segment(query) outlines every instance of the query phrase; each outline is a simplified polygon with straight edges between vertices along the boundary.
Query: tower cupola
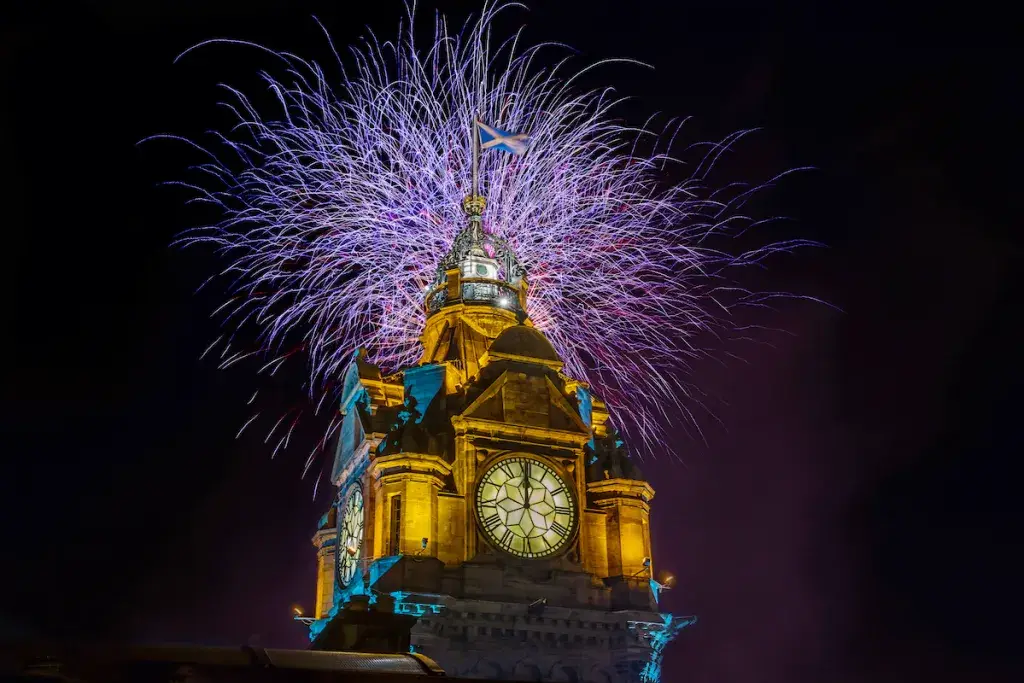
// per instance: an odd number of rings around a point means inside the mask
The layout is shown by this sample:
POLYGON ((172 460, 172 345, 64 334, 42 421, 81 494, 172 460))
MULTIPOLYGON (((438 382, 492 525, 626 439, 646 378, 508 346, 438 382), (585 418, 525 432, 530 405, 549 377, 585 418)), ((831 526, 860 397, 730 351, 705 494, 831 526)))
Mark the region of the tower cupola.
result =
POLYGON ((481 195, 468 195, 463 202, 463 210, 469 221, 457 235, 450 249, 438 266, 434 280, 425 297, 426 314, 430 317, 446 306, 458 304, 503 308, 525 318, 526 271, 506 241, 484 230, 482 216, 486 206, 486 199, 481 195))

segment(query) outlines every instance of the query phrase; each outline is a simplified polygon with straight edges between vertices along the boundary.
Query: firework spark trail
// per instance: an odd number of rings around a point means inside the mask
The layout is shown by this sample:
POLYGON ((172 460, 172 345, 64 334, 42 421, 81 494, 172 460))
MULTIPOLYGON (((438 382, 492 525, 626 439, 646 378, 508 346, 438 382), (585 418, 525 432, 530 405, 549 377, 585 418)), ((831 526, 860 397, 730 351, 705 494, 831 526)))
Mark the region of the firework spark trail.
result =
POLYGON ((219 152, 200 147, 208 160, 194 168, 201 180, 183 184, 223 211, 223 221, 184 234, 182 243, 211 245, 226 255, 232 296, 222 309, 227 326, 257 325, 270 368, 298 344, 307 353, 313 393, 337 379, 355 348, 367 347, 372 361, 391 370, 418 361, 424 291, 465 219, 460 204, 469 189, 471 154, 470 123, 475 116, 507 130, 530 132, 533 146, 525 158, 486 153, 481 160, 482 189, 488 201, 484 228, 507 240, 529 272, 528 312, 564 358, 567 374, 591 382, 639 453, 664 452, 663 429, 672 422, 693 422, 690 409, 702 395, 687 379, 692 361, 706 354, 698 339, 729 333, 735 306, 762 305, 768 296, 738 288, 726 272, 805 245, 801 240, 773 244, 734 256, 709 245, 757 225, 741 209, 758 186, 708 187, 708 173, 743 132, 711 145, 685 182, 666 186, 666 170, 678 175, 683 166, 669 151, 681 122, 668 124, 661 133, 627 126, 613 117, 620 100, 611 90, 578 90, 567 58, 547 64, 541 58, 558 46, 519 47, 519 34, 491 49, 491 21, 510 5, 487 5, 478 21, 453 34, 443 16, 436 19, 433 41, 421 47, 414 35, 414 9, 409 9, 396 42, 367 41, 336 62, 340 77, 330 78, 319 65, 273 50, 283 75, 260 74, 278 103, 266 116, 241 91, 228 87, 228 106, 239 121, 229 134, 215 134, 219 152))

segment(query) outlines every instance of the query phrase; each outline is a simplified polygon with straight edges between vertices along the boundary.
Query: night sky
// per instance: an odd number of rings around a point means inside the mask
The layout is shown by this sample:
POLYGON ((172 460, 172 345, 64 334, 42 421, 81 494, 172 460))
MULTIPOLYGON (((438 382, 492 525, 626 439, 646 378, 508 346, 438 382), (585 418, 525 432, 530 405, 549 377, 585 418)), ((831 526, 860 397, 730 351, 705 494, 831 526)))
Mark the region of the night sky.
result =
MULTIPOLYGON (((765 229, 762 240, 802 236, 829 246, 776 260, 752 284, 820 296, 843 310, 794 301, 752 321, 786 329, 734 350, 745 360, 696 367, 720 423, 703 419, 707 443, 677 435, 683 465, 667 457, 642 465, 658 490, 653 512, 655 564, 679 577, 667 609, 701 617, 668 651, 665 680, 707 683, 792 682, 1001 681, 1021 674, 1021 610, 1020 418, 1010 407, 1021 388, 1019 316, 1021 229, 1010 198, 1021 176, 1011 141, 1024 120, 1009 21, 996 15, 938 16, 933 9, 892 13, 772 5, 770 10, 730 3, 654 3, 544 2, 519 15, 532 42, 562 39, 590 59, 626 56, 649 62, 655 71, 614 67, 600 77, 636 99, 623 113, 641 123, 651 111, 693 116, 689 140, 716 138, 740 128, 763 128, 726 161, 727 177, 761 179, 793 166, 814 166, 771 192, 758 211, 792 219, 765 229)), ((207 252, 170 248, 173 235, 205 218, 159 181, 178 178, 193 157, 172 145, 135 145, 146 135, 168 132, 197 137, 225 123, 215 83, 249 85, 266 60, 245 49, 213 48, 172 66, 175 55, 205 38, 249 39, 329 63, 331 55, 311 15, 321 18, 339 45, 351 43, 368 25, 390 37, 403 10, 397 1, 381 0, 372 11, 342 2, 86 2, 73 9, 22 8, 0 22, 2 252, 7 280, 3 334, 1 521, 4 588, 0 593, 1 633, 138 640, 303 646, 303 629, 289 619, 292 604, 312 606, 315 559, 309 539, 331 495, 299 476, 314 426, 293 451, 274 460, 257 435, 233 437, 250 412, 251 374, 217 370, 198 356, 218 332, 208 317, 222 291, 193 292, 218 264, 207 252)), ((263 408, 271 413, 303 398, 285 376, 263 408)), ((440 2, 438 6, 461 17, 469 3, 440 2)))

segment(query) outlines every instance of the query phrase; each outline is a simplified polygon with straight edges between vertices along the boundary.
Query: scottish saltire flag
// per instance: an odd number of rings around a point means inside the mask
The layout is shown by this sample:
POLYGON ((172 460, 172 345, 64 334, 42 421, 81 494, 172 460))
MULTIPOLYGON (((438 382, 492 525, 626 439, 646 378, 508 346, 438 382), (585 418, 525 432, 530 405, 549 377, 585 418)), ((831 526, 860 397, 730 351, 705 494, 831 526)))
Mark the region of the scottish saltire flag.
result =
POLYGON ((480 143, 482 150, 497 149, 516 155, 522 155, 527 152, 530 139, 529 135, 512 133, 489 126, 477 120, 476 122, 480 143))

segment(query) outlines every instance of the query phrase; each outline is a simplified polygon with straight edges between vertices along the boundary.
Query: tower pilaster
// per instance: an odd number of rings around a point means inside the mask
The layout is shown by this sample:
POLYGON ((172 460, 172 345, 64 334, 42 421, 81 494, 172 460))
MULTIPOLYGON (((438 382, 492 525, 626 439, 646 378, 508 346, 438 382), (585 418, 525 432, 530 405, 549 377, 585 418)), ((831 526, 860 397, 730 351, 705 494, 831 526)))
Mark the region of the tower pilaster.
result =
POLYGON ((312 543, 316 549, 317 567, 317 583, 314 613, 317 619, 323 619, 333 607, 335 583, 335 566, 337 535, 336 523, 335 519, 336 509, 332 507, 320 529, 316 532, 312 539, 312 543))
POLYGON ((644 481, 621 478, 612 478, 588 483, 587 489, 594 506, 604 511, 606 516, 606 537, 609 576, 616 577, 649 579, 651 575, 650 501, 654 496, 654 488, 644 481))

